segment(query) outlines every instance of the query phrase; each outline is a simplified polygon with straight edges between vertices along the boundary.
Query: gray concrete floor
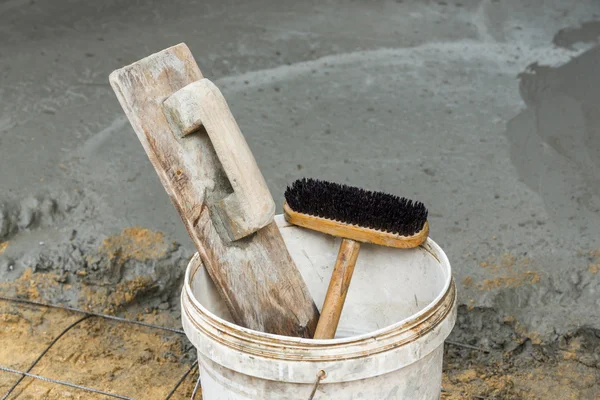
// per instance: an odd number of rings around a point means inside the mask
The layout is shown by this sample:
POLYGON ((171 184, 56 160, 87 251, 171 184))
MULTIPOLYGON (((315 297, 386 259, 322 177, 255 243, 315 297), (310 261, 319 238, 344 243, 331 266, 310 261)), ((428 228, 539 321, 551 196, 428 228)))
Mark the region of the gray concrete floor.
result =
POLYGON ((187 42, 205 76, 221 87, 279 205, 286 185, 301 176, 318 177, 419 199, 430 208, 431 235, 449 254, 464 307, 493 308, 501 318, 513 317, 527 335, 547 341, 584 326, 600 329, 600 274, 596 266, 600 259, 600 198, 600 78, 600 50, 596 42, 600 29, 600 5, 597 1, 518 0, 376 1, 305 2, 268 0, 247 2, 207 1, 111 1, 95 2, 2 0, 0 8, 0 241, 11 241, 0 259, 0 280, 14 280, 26 268, 29 252, 41 253, 68 241, 74 229, 92 239, 114 234, 128 226, 139 225, 160 231, 192 252, 190 241, 108 84, 109 72, 176 43, 187 42), (62 212, 41 214, 28 224, 28 210, 42 208, 46 198, 62 212))

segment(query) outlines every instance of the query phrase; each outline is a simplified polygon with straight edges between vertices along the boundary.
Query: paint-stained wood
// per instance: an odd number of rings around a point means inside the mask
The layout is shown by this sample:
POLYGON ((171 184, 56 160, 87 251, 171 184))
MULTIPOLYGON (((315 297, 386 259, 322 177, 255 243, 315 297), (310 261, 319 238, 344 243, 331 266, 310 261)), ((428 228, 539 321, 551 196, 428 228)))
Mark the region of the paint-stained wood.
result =
MULTIPOLYGON (((203 114, 193 128, 186 122, 180 125, 165 115, 173 111, 173 104, 163 108, 164 101, 203 77, 186 44, 179 44, 113 72, 109 81, 160 179, 182 219, 199 252, 201 259, 237 323, 252 329, 289 336, 312 337, 318 318, 318 312, 303 280, 290 257, 277 227, 273 221, 269 204, 265 200, 264 192, 260 192, 261 205, 254 204, 238 213, 234 209, 249 198, 265 182, 261 174, 258 183, 249 188, 238 182, 230 182, 228 176, 236 180, 247 176, 235 168, 241 169, 244 165, 231 166, 232 159, 227 157, 227 140, 233 140, 235 147, 242 152, 246 151, 237 134, 239 130, 222 99, 215 95, 215 87, 204 80, 204 91, 197 96, 198 101, 217 101, 202 105, 203 114), (258 209, 260 216, 239 231, 225 221, 235 221, 258 209), (213 144, 206 132, 215 137, 222 133, 225 143, 213 144), (224 171, 220 159, 229 166, 224 171), (189 130, 183 135, 177 129, 189 130)), ((181 93, 171 98, 186 99, 181 93)), ((249 162, 248 154, 244 154, 245 162, 249 162)))

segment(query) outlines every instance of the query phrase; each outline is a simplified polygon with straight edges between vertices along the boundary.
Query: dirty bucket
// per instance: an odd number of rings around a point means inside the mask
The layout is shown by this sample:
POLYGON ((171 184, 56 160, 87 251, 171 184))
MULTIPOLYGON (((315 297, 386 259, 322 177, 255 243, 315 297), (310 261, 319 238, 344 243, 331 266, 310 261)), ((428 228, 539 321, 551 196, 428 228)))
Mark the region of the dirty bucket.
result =
MULTIPOLYGON (((314 400, 374 399, 436 400, 440 398, 442 371, 443 343, 453 327, 456 317, 456 292, 448 259, 440 247, 430 239, 417 249, 401 250, 366 244, 362 246, 335 340, 315 340, 281 336, 250 330, 234 324, 226 307, 196 254, 188 265, 182 295, 182 323, 187 336, 197 349, 203 400, 276 400, 308 400, 316 386, 314 400)), ((290 225, 280 216, 276 216, 276 221, 293 258, 301 272, 319 308, 323 302, 340 243, 339 239, 290 225)))

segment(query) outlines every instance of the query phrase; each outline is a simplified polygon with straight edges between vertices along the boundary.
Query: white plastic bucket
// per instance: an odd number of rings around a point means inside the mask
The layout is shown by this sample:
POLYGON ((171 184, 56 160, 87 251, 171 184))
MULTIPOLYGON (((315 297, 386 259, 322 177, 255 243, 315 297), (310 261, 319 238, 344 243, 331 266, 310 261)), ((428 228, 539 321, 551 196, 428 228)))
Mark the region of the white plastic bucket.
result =
MULTIPOLYGON (((297 400, 308 400, 321 370, 326 374, 317 385, 315 400, 373 399, 436 400, 440 398, 442 371, 443 343, 453 327, 456 319, 456 292, 448 259, 440 247, 430 239, 417 249, 401 250, 366 244, 362 245, 336 338, 329 340, 315 340, 281 336, 251 330, 235 325, 197 255, 189 262, 182 294, 182 318, 184 330, 198 352, 203 399, 208 400, 297 400)), ((341 240, 326 235, 289 225, 281 216, 276 216, 276 221, 293 258, 301 272, 317 305, 322 304, 341 240)))

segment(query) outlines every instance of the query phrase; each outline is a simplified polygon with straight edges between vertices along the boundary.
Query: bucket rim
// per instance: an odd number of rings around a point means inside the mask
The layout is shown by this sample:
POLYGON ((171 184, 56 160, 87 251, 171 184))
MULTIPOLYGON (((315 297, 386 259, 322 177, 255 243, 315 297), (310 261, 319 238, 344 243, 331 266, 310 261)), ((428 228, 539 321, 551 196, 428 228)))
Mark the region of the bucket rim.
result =
MULTIPOLYGON (((244 341, 260 342, 269 346, 284 347, 291 346, 299 348, 306 347, 313 350, 317 347, 329 348, 349 345, 367 341, 378 341, 388 336, 397 336, 399 332, 403 332, 413 329, 436 314, 436 310, 442 307, 444 303, 454 303, 456 294, 453 282, 450 262, 442 248, 433 239, 429 238, 419 247, 426 252, 438 262, 442 268, 445 275, 443 287, 435 298, 420 311, 399 321, 376 330, 357 335, 342 338, 326 339, 314 339, 286 336, 258 331, 244 327, 228 321, 216 315, 203 306, 194 295, 191 288, 191 283, 197 271, 204 267, 197 252, 191 259, 186 270, 182 295, 182 301, 191 305, 197 310, 204 320, 221 332, 234 336, 242 335, 244 341), (191 267, 195 264, 196 268, 191 267)), ((279 215, 274 218, 279 228, 292 226, 279 215)), ((193 316, 189 314, 189 310, 181 309, 188 319, 194 320, 193 316)), ((449 310, 445 311, 442 320, 449 310)), ((439 321, 440 315, 434 320, 439 321)), ((420 332, 419 337, 425 332, 420 332)))

